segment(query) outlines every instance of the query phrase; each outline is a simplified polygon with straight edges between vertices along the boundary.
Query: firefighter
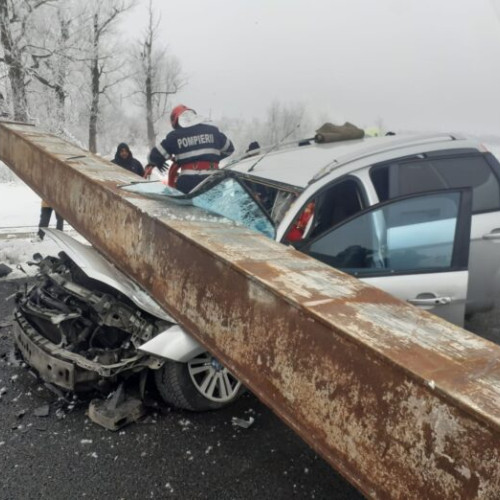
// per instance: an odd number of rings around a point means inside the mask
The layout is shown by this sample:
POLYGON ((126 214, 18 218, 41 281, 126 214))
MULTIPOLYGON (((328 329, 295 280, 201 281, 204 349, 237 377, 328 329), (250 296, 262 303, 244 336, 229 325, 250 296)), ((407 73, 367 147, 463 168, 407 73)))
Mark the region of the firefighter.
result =
POLYGON ((234 147, 231 141, 213 125, 202 123, 202 119, 197 115, 195 111, 183 105, 177 105, 171 112, 170 119, 173 129, 160 144, 152 149, 148 158, 149 164, 158 167, 162 173, 165 169, 165 161, 171 158, 174 162, 169 171, 169 185, 184 193, 188 193, 201 182, 218 169, 219 161, 233 153, 234 147))

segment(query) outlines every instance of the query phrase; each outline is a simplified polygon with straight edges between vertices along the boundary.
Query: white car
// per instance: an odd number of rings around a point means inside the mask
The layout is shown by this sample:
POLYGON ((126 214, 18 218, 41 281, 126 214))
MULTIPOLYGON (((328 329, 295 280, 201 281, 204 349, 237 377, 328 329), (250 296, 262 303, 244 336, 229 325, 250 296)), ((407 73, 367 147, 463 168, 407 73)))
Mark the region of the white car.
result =
MULTIPOLYGON (((312 141, 306 146, 289 148, 240 161, 229 167, 245 177, 256 191, 263 190, 267 193, 267 206, 276 224, 276 240, 289 244, 287 237, 300 216, 312 201, 315 205, 314 216, 300 241, 295 240, 292 244, 322 260, 328 260, 331 256, 328 251, 320 255, 317 248, 333 239, 344 241, 345 233, 366 222, 367 216, 351 220, 354 216, 379 203, 384 203, 396 198, 425 192, 469 187, 472 191, 472 216, 468 265, 448 259, 448 265, 433 269, 422 262, 417 269, 412 261, 406 266, 400 263, 397 269, 389 262, 366 265, 361 269, 345 270, 405 300, 427 309, 459 325, 463 324, 464 313, 471 314, 493 308, 493 297, 500 292, 500 165, 496 158, 481 145, 475 141, 449 135, 437 136, 392 136, 326 144, 317 144, 312 141), (287 193, 293 193, 293 201, 284 213, 281 204, 287 193)), ((428 213, 421 212, 422 220, 438 222, 439 212, 428 207, 428 213)), ((461 222, 453 241, 457 250, 465 244, 460 239, 465 222, 461 222)), ((378 251, 384 254, 393 237, 388 227, 387 241, 378 241, 378 251)), ((344 244, 355 244, 350 240, 344 244)), ((432 233, 425 236, 432 239, 432 233)), ((440 232, 435 228, 433 234, 440 232)))
MULTIPOLYGON (((187 196, 158 182, 134 184, 125 188, 170 203, 191 204, 237 222, 306 253, 461 326, 466 309, 470 313, 489 308, 500 284, 500 163, 476 142, 450 136, 373 138, 328 144, 292 145, 228 164, 187 196)), ((168 403, 190 410, 215 409, 233 402, 243 391, 241 383, 141 290, 90 247, 84 247, 64 234, 48 231, 59 242, 63 252, 59 258, 46 258, 40 262, 42 281, 18 298, 16 342, 27 362, 48 381, 71 390, 110 383, 134 371, 153 369, 160 394, 168 403)))

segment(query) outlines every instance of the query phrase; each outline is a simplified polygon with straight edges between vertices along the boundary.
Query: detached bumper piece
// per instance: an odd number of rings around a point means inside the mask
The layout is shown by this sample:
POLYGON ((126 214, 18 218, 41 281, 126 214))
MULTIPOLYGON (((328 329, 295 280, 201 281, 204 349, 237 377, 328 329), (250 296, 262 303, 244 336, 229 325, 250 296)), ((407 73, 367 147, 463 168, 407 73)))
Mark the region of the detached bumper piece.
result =
POLYGON ((104 401, 100 400, 92 400, 88 409, 89 418, 95 423, 109 430, 115 431, 131 423, 135 422, 144 416, 146 412, 145 407, 139 399, 126 395, 123 384, 121 384, 112 396, 112 397, 104 401))

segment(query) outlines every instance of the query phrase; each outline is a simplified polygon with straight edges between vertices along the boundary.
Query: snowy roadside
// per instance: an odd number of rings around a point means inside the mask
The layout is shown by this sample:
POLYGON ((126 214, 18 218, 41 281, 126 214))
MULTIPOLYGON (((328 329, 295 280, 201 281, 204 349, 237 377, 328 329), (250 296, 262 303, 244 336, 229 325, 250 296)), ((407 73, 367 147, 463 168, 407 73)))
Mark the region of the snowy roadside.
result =
POLYGON ((0 183, 0 234, 8 232, 27 232, 31 231, 36 232, 37 227, 40 214, 40 197, 25 184, 21 180, 17 181, 0 183))
POLYGON ((10 267, 13 271, 0 280, 23 278, 27 276, 32 276, 36 274, 38 267, 28 265, 28 262, 32 261, 34 253, 39 253, 43 256, 52 255, 57 255, 60 250, 57 244, 47 238, 43 241, 37 241, 37 238, 20 238, 17 237, 0 240, 0 262, 10 267))
MULTIPOLYGON (((40 197, 25 184, 21 180, 17 181, 0 183, 0 262, 14 270, 1 280, 22 278, 36 274, 37 267, 26 264, 32 260, 34 254, 39 252, 42 256, 57 255, 60 249, 49 237, 40 242, 37 236, 38 222, 40 215, 40 197)), ((55 226, 55 216, 52 215, 51 226, 55 226)), ((75 233, 69 226, 65 225, 70 232, 75 233)))

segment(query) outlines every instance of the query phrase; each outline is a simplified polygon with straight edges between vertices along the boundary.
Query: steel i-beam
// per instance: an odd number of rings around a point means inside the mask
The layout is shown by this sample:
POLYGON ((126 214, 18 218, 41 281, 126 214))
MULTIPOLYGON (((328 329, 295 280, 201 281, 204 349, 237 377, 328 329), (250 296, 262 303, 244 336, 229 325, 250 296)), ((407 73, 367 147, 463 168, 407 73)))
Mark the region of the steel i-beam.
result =
POLYGON ((148 200, 118 188, 139 178, 57 137, 41 132, 31 125, 0 124, 0 158, 103 254, 155 297, 160 304, 217 357, 297 433, 368 497, 405 499, 500 498, 500 347, 399 301, 385 293, 255 233, 193 209, 148 200))

